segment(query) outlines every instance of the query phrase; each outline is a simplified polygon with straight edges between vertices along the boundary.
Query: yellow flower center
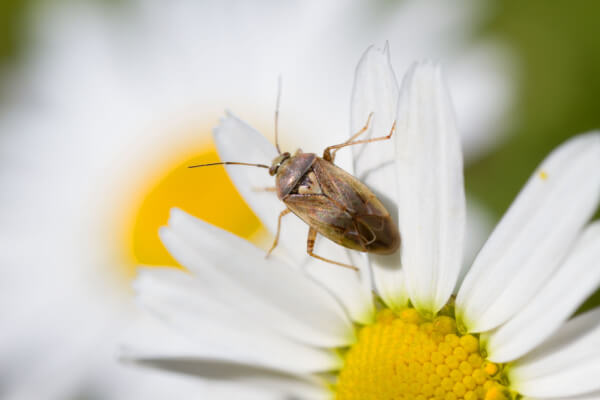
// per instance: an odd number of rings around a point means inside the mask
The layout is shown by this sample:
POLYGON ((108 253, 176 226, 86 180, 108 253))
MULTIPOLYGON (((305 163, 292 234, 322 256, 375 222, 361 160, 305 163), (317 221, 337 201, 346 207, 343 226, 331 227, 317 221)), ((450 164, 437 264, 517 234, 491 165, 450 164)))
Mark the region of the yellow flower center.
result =
POLYGON ((469 334, 461 336, 457 331, 455 319, 448 316, 438 316, 431 320, 424 320, 415 309, 409 308, 397 314, 387 309, 379 312, 374 324, 363 327, 359 332, 357 342, 350 348, 345 356, 345 364, 340 372, 336 386, 337 400, 355 400, 444 399, 449 400, 462 399, 507 400, 513 398, 507 387, 501 384, 502 376, 498 365, 485 361, 481 353, 478 337, 469 334))
POLYGON ((220 161, 213 142, 205 142, 199 145, 188 147, 184 153, 174 155, 161 165, 157 165, 155 170, 149 172, 147 177, 141 180, 143 184, 132 193, 132 206, 129 211, 128 224, 125 228, 123 241, 126 246, 124 250, 129 277, 133 275, 135 266, 140 264, 161 266, 178 265, 162 244, 158 235, 159 227, 167 225, 170 209, 174 207, 180 208, 192 215, 259 244, 268 236, 265 229, 243 200, 232 183, 223 167, 217 166, 191 170, 187 166, 220 161))

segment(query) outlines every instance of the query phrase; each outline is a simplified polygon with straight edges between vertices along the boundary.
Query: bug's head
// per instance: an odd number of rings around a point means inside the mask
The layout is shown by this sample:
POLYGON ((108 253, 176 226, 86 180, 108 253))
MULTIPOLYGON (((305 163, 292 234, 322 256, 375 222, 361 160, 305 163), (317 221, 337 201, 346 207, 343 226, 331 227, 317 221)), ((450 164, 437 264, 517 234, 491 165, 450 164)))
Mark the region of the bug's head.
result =
POLYGON ((280 166, 284 164, 291 156, 289 152, 284 152, 278 156, 272 161, 272 165, 269 169, 269 174, 272 176, 276 175, 278 170, 280 166))

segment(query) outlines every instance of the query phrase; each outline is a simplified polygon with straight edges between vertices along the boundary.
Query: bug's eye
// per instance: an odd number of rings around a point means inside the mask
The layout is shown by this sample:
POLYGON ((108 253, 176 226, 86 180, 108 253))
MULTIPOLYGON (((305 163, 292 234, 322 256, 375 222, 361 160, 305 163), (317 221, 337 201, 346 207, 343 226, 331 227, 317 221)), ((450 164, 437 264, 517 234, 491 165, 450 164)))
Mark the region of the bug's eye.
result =
POLYGON ((289 158, 290 158, 290 153, 288 152, 284 152, 274 159, 270 168, 269 169, 269 174, 272 176, 276 174, 278 170, 279 167, 289 158))

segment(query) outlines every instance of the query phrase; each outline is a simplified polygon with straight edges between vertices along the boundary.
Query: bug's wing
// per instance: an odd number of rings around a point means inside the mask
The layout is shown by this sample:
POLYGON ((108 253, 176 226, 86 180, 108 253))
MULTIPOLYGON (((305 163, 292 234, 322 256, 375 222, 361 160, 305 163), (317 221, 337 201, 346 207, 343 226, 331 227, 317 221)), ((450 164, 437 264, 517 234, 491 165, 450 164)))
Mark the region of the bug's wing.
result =
POLYGON ((286 197, 284 201, 290 210, 310 226, 314 228, 322 235, 333 241, 345 247, 361 251, 365 251, 364 240, 360 235, 358 231, 351 215, 346 212, 330 199, 323 195, 305 195, 293 194, 286 197))
POLYGON ((396 225, 391 218, 387 210, 370 189, 356 178, 330 162, 317 158, 312 166, 321 187, 323 194, 334 203, 345 207, 353 222, 353 229, 347 232, 358 237, 364 247, 370 252, 384 254, 391 254, 398 249, 400 242, 400 236, 396 225))
POLYGON ((334 202, 346 208, 349 213, 355 216, 373 216, 389 217, 389 213, 369 188, 349 173, 331 163, 318 157, 312 165, 322 190, 323 194, 334 202))
POLYGON ((400 242, 400 236, 397 227, 391 218, 377 215, 362 215, 353 217, 359 236, 366 241, 365 246, 369 252, 380 254, 392 254, 399 248, 400 242))

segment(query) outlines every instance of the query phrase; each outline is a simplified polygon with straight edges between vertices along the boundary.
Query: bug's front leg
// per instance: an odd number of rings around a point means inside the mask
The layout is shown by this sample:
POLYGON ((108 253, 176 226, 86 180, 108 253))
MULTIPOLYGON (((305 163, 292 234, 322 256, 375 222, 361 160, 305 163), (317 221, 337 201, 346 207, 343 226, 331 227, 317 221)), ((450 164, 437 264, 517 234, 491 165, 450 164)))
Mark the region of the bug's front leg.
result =
POLYGON ((316 238, 317 232, 314 228, 310 227, 309 230, 307 240, 307 252, 310 256, 326 262, 357 271, 359 269, 351 265, 338 262, 316 255, 313 251, 316 238))
MULTIPOLYGON (((374 138, 354 141, 350 141, 364 131, 362 130, 356 134, 352 136, 350 140, 343 143, 337 145, 329 146, 325 149, 323 155, 323 159, 333 162, 335 158, 335 152, 340 149, 344 147, 359 144, 364 144, 379 141, 391 139, 396 127, 396 122, 395 120, 389 134, 385 136, 374 138), (334 150, 332 155, 331 150, 334 150)), ((367 124, 364 129, 365 131, 368 126, 368 122, 367 124)))
MULTIPOLYGON (((367 131, 369 127, 373 114, 373 112, 371 112, 368 117, 366 124, 356 133, 352 135, 349 139, 342 143, 342 144, 346 144, 351 142, 359 136, 367 131)), ((338 149, 335 149, 331 154, 330 151, 332 146, 325 148, 325 150, 322 158, 333 163, 335 159, 335 153, 336 153, 338 149)))
POLYGON ((281 223, 282 217, 290 213, 290 210, 286 208, 286 209, 281 212, 278 218, 277 230, 275 238, 273 243, 271 247, 268 251, 265 257, 266 258, 268 257, 275 248, 277 246, 280 234, 281 223))

